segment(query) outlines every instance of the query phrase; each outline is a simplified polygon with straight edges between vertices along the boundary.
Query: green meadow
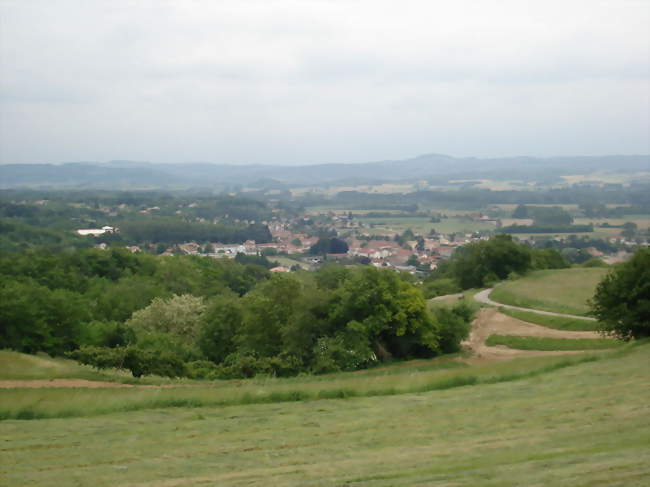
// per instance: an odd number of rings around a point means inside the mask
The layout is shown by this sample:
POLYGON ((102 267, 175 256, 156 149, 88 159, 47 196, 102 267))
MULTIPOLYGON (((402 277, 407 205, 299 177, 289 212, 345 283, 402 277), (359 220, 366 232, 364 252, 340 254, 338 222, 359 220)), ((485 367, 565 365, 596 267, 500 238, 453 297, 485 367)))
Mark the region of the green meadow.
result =
POLYGON ((593 321, 581 319, 554 316, 500 307, 498 312, 505 314, 523 321, 559 330, 572 331, 598 331, 598 323, 593 321))
MULTIPOLYGON (((307 399, 253 404, 207 404, 221 390, 230 398, 237 385, 192 388, 91 390, 4 390, 0 394, 5 409, 35 393, 32 405, 54 412, 59 402, 91 412, 119 396, 155 394, 204 397, 206 403, 115 412, 38 420, 8 419, 0 422, 1 447, 0 477, 6 486, 182 486, 205 485, 234 486, 523 486, 645 486, 650 475, 650 343, 623 346, 617 351, 560 358, 542 357, 484 366, 485 374, 471 368, 413 372, 406 367, 401 374, 329 377, 313 390, 320 390, 332 381, 342 383, 358 394, 342 398, 307 399), (420 391, 407 385, 422 375, 470 372, 476 379, 473 383, 445 389, 420 391), (362 393, 380 385, 404 389, 379 397, 362 393)), ((250 390, 287 386, 269 379, 270 386, 256 380, 239 386, 250 390)), ((308 391, 319 381, 295 378, 293 388, 308 391)))
POLYGON ((585 315, 589 312, 588 300, 592 298, 597 285, 604 276, 610 271, 606 268, 572 268, 568 269, 535 271, 522 278, 505 282, 494 289, 490 294, 490 298, 499 303, 554 312, 579 315, 585 315))
POLYGON ((490 346, 501 345, 516 349, 525 350, 550 351, 566 351, 597 350, 613 348, 623 345, 623 342, 614 339, 606 338, 562 338, 540 337, 518 336, 494 334, 488 337, 486 344, 490 346))

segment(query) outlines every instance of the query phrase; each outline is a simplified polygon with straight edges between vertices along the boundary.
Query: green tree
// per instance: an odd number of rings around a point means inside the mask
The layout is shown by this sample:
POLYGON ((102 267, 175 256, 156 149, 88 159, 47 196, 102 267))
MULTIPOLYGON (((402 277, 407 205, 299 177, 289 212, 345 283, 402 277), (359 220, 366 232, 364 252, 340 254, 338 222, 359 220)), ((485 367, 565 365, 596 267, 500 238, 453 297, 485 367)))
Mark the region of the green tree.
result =
POLYGON ((368 339, 368 344, 378 351, 385 349, 392 355, 397 357, 420 356, 431 356, 438 352, 438 339, 436 323, 429 313, 424 299, 420 291, 413 285, 400 279, 398 275, 391 271, 382 271, 368 266, 359 270, 334 293, 330 311, 330 320, 337 330, 344 334, 357 335, 361 329, 368 339))
POLYGON ((198 342, 199 346, 205 357, 214 362, 219 363, 236 350, 235 336, 241 327, 243 316, 243 310, 239 299, 232 295, 222 295, 214 298, 208 303, 206 311, 202 314, 198 342))
POLYGON ((200 331, 200 318, 206 307, 202 298, 189 295, 175 295, 168 299, 155 298, 150 305, 143 309, 135 312, 127 324, 139 335, 158 332, 172 335, 188 344, 195 344, 200 331))
POLYGON ((638 250, 629 261, 621 264, 607 275, 603 279, 598 285, 594 296, 591 302, 591 308, 594 315, 600 322, 602 332, 627 340, 634 338, 641 338, 650 336, 650 248, 645 247, 638 250))
POLYGON ((451 272, 463 289, 485 286, 491 284, 496 280, 507 278, 511 272, 522 274, 531 268, 532 264, 531 252, 529 248, 514 241, 510 235, 498 234, 487 241, 473 242, 461 247, 454 253, 451 264, 451 272))
POLYGON ((623 229, 621 233, 622 236, 629 240, 630 240, 636 236, 637 232, 637 224, 633 222, 627 222, 623 224, 623 229))

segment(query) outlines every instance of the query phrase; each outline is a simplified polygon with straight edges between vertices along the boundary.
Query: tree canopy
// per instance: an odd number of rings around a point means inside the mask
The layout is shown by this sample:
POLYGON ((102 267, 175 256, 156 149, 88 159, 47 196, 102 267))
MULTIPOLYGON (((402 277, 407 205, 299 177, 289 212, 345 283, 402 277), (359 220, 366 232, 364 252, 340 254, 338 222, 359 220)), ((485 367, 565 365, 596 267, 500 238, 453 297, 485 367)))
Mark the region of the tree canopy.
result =
POLYGON ((592 311, 601 324, 602 331, 622 339, 641 338, 650 336, 650 248, 640 248, 629 261, 621 264, 602 279, 597 288, 591 304, 592 311))

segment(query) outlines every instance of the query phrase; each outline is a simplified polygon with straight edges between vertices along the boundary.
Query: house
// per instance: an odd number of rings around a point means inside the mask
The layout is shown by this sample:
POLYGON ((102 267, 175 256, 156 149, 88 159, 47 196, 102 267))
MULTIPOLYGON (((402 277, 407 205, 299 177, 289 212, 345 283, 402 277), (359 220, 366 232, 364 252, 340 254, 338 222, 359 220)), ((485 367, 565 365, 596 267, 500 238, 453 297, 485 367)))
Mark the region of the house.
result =
POLYGON ((102 235, 106 233, 112 234, 117 232, 117 228, 109 226, 104 226, 100 229, 80 229, 76 230, 76 233, 82 236, 89 236, 87 235, 97 236, 102 235))

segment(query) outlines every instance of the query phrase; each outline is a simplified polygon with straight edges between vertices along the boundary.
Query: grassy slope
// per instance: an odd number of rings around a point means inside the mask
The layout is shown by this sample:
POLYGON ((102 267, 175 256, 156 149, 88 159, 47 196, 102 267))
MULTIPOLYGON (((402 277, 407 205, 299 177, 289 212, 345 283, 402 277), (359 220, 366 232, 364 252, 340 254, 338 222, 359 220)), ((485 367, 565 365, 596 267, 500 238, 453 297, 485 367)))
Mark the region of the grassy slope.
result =
POLYGON ((464 486, 642 486, 650 476, 650 422, 650 344, 630 349, 609 359, 586 363, 528 379, 497 384, 473 386, 435 392, 382 397, 194 409, 161 409, 88 418, 0 422, 0 435, 5 439, 0 457, 0 476, 6 485, 58 486, 75 485, 109 486, 118 484, 158 486, 205 485, 248 485, 299 486, 332 485, 413 486, 417 485, 464 486))
POLYGON ((532 312, 528 312, 503 308, 499 308, 499 312, 527 322, 559 330, 574 331, 598 331, 598 324, 592 321, 544 315, 532 312))
POLYGON ((525 350, 554 351, 595 350, 614 348, 623 345, 623 342, 617 340, 606 338, 597 339, 589 338, 585 339, 581 338, 574 339, 566 338, 532 337, 493 334, 488 337, 486 344, 490 346, 501 345, 516 349, 525 350))
POLYGON ((82 365, 75 361, 59 357, 53 358, 45 354, 31 355, 5 350, 0 350, 0 380, 39 380, 62 379, 82 379, 94 381, 106 381, 130 384, 167 384, 190 383, 197 382, 186 379, 172 379, 152 376, 139 379, 133 378, 129 372, 118 370, 110 370, 98 371, 89 366, 82 365))
POLYGON ((68 389, 59 388, 23 389, 19 388, 0 390, 0 419, 31 419, 91 416, 147 409, 181 407, 217 407, 336 398, 386 396, 455 388, 470 384, 494 383, 538 375, 585 361, 600 359, 597 355, 574 357, 543 357, 469 366, 452 361, 453 357, 407 363, 398 363, 388 367, 357 372, 315 376, 302 376, 284 379, 270 378, 259 378, 241 381, 223 381, 196 383, 190 387, 151 388, 89 389, 84 388, 68 389))
POLYGON ((587 300, 593 296, 597 284, 609 270, 605 268, 570 268, 572 269, 537 271, 523 278, 503 283, 492 291, 490 298, 500 303, 555 312, 581 315, 585 315, 588 311, 587 300))

